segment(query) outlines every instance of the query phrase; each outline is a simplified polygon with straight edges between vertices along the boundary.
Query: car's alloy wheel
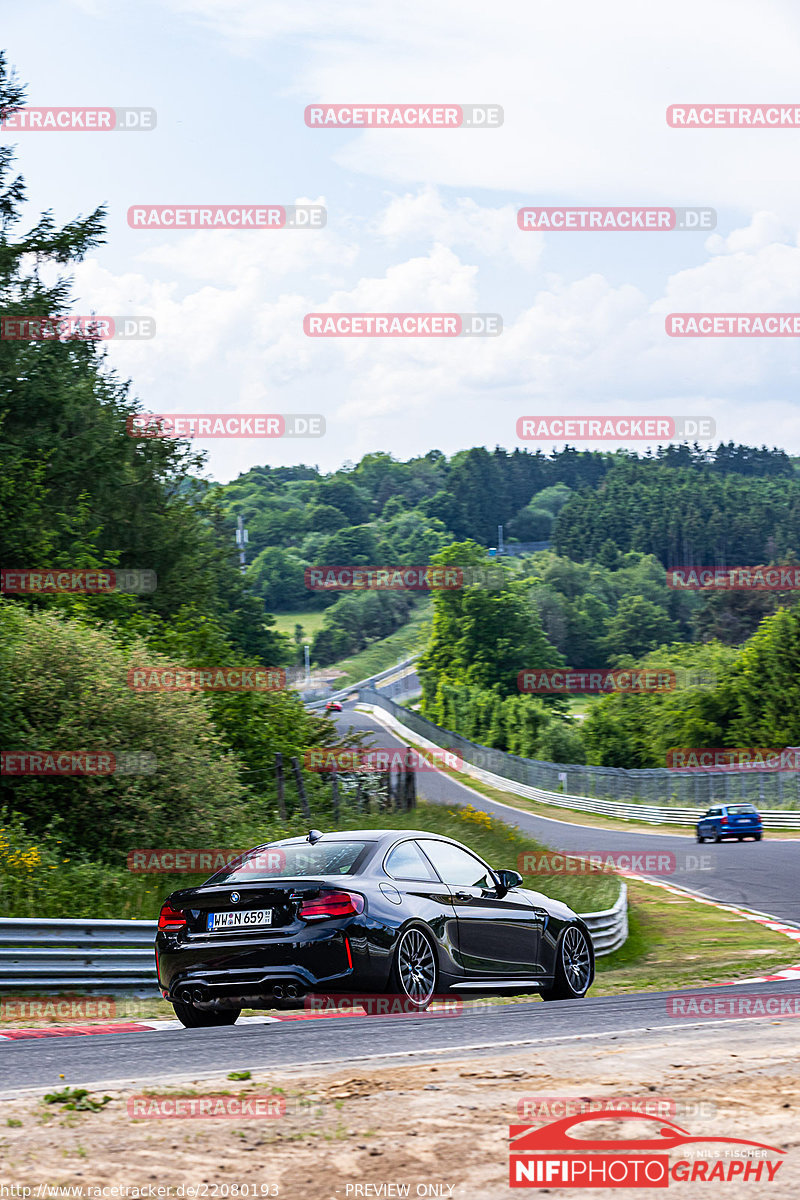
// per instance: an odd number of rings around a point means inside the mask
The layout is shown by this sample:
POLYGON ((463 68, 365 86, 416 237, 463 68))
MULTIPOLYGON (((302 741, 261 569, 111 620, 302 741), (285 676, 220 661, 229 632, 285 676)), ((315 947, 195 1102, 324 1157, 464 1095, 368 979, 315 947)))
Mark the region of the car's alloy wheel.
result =
POLYGON ((552 986, 542 990, 542 999, 547 1000, 574 999, 583 997, 591 984, 592 976, 592 951, 586 936, 579 926, 569 926, 563 934, 558 948, 554 981, 552 986))
POLYGON ((581 995, 587 990, 591 979, 591 953, 585 936, 579 928, 572 926, 567 929, 562 940, 561 957, 567 979, 571 982, 575 993, 581 995))
POLYGON ((435 991, 437 971, 434 949, 427 935, 417 928, 412 928, 405 931, 400 940, 396 954, 396 970, 397 980, 403 994, 415 1008, 423 1009, 430 1003, 435 991))

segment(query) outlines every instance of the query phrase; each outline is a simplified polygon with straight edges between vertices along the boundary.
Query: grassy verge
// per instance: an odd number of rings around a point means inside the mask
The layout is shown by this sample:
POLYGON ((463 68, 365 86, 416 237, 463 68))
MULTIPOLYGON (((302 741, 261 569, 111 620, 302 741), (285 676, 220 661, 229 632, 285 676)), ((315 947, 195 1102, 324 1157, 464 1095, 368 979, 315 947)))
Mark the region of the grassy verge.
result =
POLYGON ((419 650, 427 639, 432 615, 430 600, 420 601, 408 622, 386 638, 373 643, 357 654, 331 665, 345 673, 335 681, 337 687, 342 687, 385 670, 419 650))
POLYGON ((313 611, 304 611, 275 613, 276 628, 279 632, 293 636, 296 624, 300 624, 303 628, 304 632, 303 642, 310 643, 315 633, 321 628, 325 610, 313 611))
POLYGON ((629 938, 620 950, 598 962, 599 974, 593 994, 602 995, 708 986, 727 982, 734 978, 765 974, 794 965, 800 960, 800 948, 785 936, 754 922, 684 896, 674 895, 654 886, 636 881, 629 881, 629 938))

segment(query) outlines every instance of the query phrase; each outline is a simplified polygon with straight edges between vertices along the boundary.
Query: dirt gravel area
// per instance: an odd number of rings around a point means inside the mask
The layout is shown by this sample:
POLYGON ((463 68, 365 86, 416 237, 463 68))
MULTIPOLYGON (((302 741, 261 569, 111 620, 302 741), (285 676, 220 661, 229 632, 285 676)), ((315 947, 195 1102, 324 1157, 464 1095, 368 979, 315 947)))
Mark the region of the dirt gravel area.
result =
MULTIPOLYGON (((112 1097, 96 1112, 43 1103, 43 1091, 21 1093, 3 1103, 0 1121, 0 1196, 25 1195, 8 1189, 43 1185, 81 1188, 65 1194, 87 1197, 160 1195, 185 1196, 237 1196, 279 1196, 289 1200, 346 1200, 350 1197, 437 1196, 465 1200, 490 1200, 522 1193, 509 1187, 509 1124, 543 1124, 563 1114, 559 1108, 544 1116, 539 1097, 640 1100, 698 1137, 740 1137, 784 1149, 774 1180, 670 1182, 670 1194, 680 1197, 773 1197, 785 1200, 800 1195, 800 1067, 797 1021, 778 1020, 684 1028, 664 1033, 620 1035, 586 1043, 574 1039, 536 1049, 448 1058, 433 1055, 274 1072, 253 1071, 251 1079, 231 1081, 222 1075, 153 1081, 124 1088, 91 1088, 90 1098, 112 1097), (130 1118, 128 1101, 144 1096, 152 1111, 157 1096, 192 1103, 224 1093, 253 1105, 255 1096, 274 1095, 273 1108, 286 1108, 281 1117, 130 1118)), ((534 1190, 556 1197, 587 1194, 597 1198, 620 1194, 618 1189, 535 1186, 534 1190)), ((636 1120, 614 1126, 591 1124, 590 1136, 643 1136, 636 1120)), ((673 1151, 671 1162, 688 1155, 673 1151)), ((58 1194, 40 1189, 39 1197, 58 1194)))

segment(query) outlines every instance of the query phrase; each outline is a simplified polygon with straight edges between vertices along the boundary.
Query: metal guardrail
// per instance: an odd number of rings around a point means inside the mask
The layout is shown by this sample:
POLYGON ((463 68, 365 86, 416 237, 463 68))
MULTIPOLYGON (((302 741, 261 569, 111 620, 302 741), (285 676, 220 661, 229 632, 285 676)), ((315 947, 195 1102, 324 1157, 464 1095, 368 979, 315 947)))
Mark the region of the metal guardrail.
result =
POLYGON ((57 986, 116 987, 154 986, 156 982, 153 945, 157 921, 73 919, 28 919, 0 918, 0 987, 41 987, 49 990, 57 986))
POLYGON ((796 807, 800 773, 792 785, 769 780, 765 772, 756 780, 742 772, 724 772, 688 777, 666 770, 631 770, 543 762, 524 758, 483 746, 438 726, 417 713, 405 708, 373 689, 365 688, 361 690, 359 699, 366 705, 381 708, 419 742, 448 749, 462 759, 464 772, 494 787, 549 805, 623 819, 658 824, 693 825, 712 803, 749 802, 759 808, 765 830, 800 830, 800 810, 796 807), (617 800, 568 790, 570 784, 592 789, 625 790, 627 799, 617 800), (680 799, 692 786, 703 804, 697 807, 680 804, 680 799), (773 810, 764 806, 767 793, 784 806, 773 810), (656 785, 660 790, 660 803, 651 803, 646 796, 656 785))
POLYGON ((371 687, 399 671, 411 669, 419 656, 417 653, 372 676, 340 689, 318 700, 307 702, 306 707, 312 710, 324 706, 333 700, 341 700, 363 689, 371 687))
MULTIPOLYGON (((153 947, 157 921, 78 920, 0 918, 0 988, 34 988, 43 993, 71 987, 113 990, 140 988, 155 989, 157 983, 153 947)), ((627 890, 624 882, 615 906, 605 911, 582 915, 591 932, 597 957, 610 953, 623 944, 627 936, 627 890)))
POLYGON ((605 956, 620 948, 628 937, 628 911, 627 886, 623 880, 617 901, 610 909, 597 912, 580 914, 591 934, 596 957, 605 956))

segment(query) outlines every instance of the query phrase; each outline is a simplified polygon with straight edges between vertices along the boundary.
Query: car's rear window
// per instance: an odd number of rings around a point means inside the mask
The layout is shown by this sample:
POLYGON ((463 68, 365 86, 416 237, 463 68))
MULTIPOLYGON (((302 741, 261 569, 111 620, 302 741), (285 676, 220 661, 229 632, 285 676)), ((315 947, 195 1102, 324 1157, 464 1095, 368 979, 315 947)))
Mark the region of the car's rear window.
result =
POLYGON ((757 810, 751 805, 745 804, 739 805, 727 805, 727 813, 738 814, 756 814, 757 810))
POLYGON ((250 851, 229 868, 225 868, 212 877, 214 883, 289 877, 327 875, 351 875, 356 874, 373 843, 362 841, 332 841, 313 844, 307 842, 273 847, 285 856, 278 869, 270 869, 270 857, 263 847, 250 851))

